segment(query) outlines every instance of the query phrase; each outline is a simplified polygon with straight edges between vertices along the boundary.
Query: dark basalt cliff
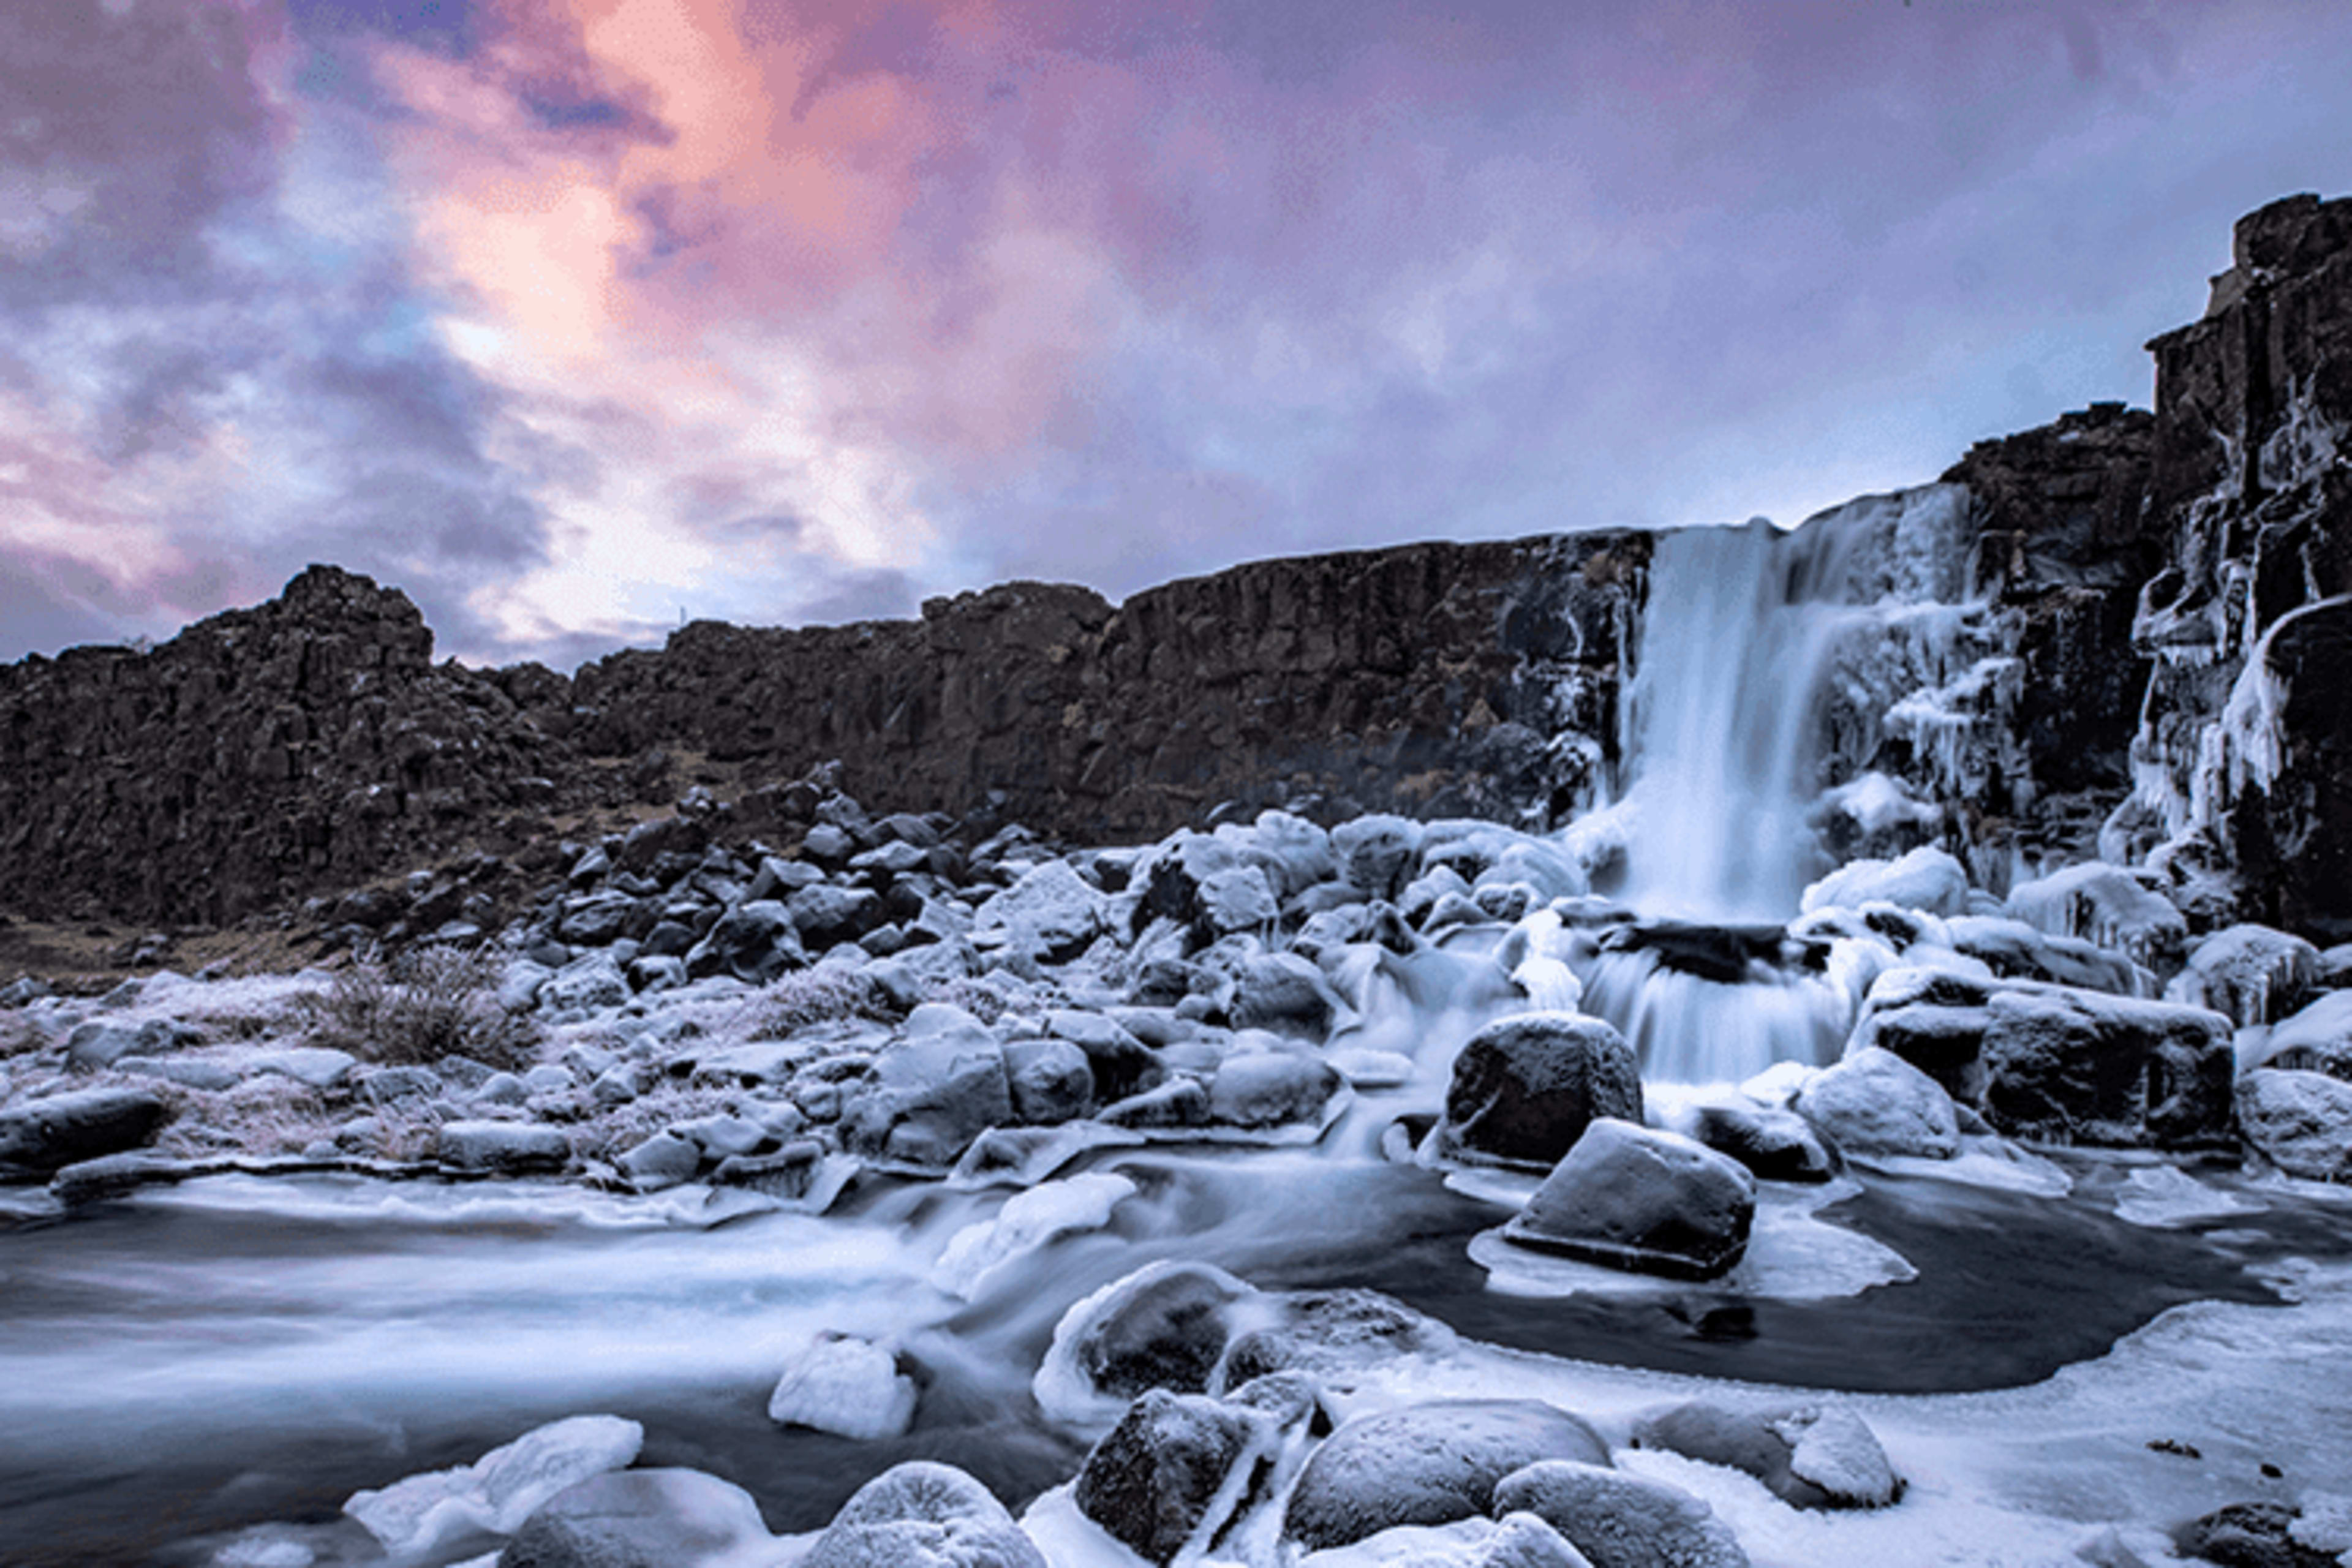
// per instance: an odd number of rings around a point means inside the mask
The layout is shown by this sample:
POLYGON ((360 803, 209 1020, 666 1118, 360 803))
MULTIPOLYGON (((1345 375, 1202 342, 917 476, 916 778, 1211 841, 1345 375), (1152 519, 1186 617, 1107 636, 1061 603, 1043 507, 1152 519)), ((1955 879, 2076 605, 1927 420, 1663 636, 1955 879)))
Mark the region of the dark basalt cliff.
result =
POLYGON ((564 812, 677 791, 662 753, 683 751, 734 765, 739 777, 787 779, 836 758, 848 788, 894 808, 995 816, 1079 839, 1156 836, 1228 799, 1245 805, 1321 794, 1333 809, 1559 816, 1588 797, 1613 747, 1615 694, 1648 548, 1643 535, 1596 534, 1507 542, 1431 544, 1255 563, 1140 593, 1118 608, 1084 588, 1019 583, 927 604, 921 620, 788 630, 690 625, 659 651, 617 653, 567 678, 531 665, 485 673, 430 660, 431 635, 405 595, 327 566, 309 569, 276 602, 206 619, 152 652, 86 647, 0 669, 0 904, 30 914, 107 914, 151 922, 217 922, 465 850, 503 852, 550 836, 564 812))
MULTIPOLYGON (((89 647, 0 668, 0 906, 28 913, 216 923, 457 855, 544 843, 585 808, 676 799, 675 755, 704 759, 745 790, 838 758, 843 786, 875 806, 1021 823, 1076 841, 1138 840, 1234 806, 1321 799, 1328 811, 1488 816, 1549 826, 1590 800, 1618 761, 1618 705, 1647 591, 1650 538, 1623 532, 1404 547, 1251 563, 1141 592, 1117 606, 1077 586, 1018 583, 926 604, 919 620, 787 630, 689 625, 659 650, 616 653, 568 677, 532 665, 484 672, 431 661, 431 635, 404 595, 329 567, 312 567, 272 603, 209 618, 151 652, 89 647)), ((2022 672, 1990 781, 1943 805, 1952 842, 1983 871, 2013 851, 2042 862, 2093 853, 2147 865, 2201 924, 2242 916, 2335 932, 2352 919, 2352 202, 2299 196, 2245 217, 2205 320, 2156 340, 2156 413, 2103 405, 1973 448, 1942 478, 1968 489, 1966 577, 2022 672)))

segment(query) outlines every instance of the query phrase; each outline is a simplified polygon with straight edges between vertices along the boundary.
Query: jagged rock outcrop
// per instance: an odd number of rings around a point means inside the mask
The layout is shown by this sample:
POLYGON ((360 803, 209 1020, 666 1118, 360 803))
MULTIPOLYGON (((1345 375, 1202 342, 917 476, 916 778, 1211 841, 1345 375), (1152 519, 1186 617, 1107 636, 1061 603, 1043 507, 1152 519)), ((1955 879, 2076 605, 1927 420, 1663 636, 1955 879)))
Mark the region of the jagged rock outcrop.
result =
POLYGON ((498 841, 500 817, 551 804, 570 763, 492 679, 431 659, 432 635, 406 595, 330 566, 313 566, 290 582, 278 600, 203 620, 152 651, 93 646, 0 668, 0 904, 29 911, 218 923, 320 886, 347 885, 464 844, 498 841))
POLYGON ((2191 911, 2220 924, 2233 917, 2333 935, 2352 929, 2352 200, 2296 195, 2259 209, 2235 226, 2232 268, 2217 278, 2205 319, 2151 341, 2158 379, 2149 500, 2167 559, 2143 587, 2131 635, 2135 650, 2153 662, 2131 751, 2136 790, 2103 836, 2109 858, 2147 859, 2191 911))

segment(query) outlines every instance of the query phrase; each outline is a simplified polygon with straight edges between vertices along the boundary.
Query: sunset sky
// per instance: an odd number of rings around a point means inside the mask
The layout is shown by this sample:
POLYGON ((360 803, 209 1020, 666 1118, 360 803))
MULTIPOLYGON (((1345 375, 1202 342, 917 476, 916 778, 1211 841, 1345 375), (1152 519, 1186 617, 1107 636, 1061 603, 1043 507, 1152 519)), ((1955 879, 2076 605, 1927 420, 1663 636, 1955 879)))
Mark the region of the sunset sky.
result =
POLYGON ((1085 582, 1112 595, 1250 557, 1434 538, 1803 515, 1857 493, 1930 479, 1970 444, 2102 398, 2149 401, 2145 338, 2197 317, 2237 215, 2284 193, 2352 191, 2352 12, 2304 0, 1404 5, 1378 0, 15 0, 0 44, 0 658, 147 634, 272 595, 309 561, 332 561, 408 590, 450 654, 572 664, 699 616, 782 625, 912 613, 922 597, 1019 576, 1085 582))

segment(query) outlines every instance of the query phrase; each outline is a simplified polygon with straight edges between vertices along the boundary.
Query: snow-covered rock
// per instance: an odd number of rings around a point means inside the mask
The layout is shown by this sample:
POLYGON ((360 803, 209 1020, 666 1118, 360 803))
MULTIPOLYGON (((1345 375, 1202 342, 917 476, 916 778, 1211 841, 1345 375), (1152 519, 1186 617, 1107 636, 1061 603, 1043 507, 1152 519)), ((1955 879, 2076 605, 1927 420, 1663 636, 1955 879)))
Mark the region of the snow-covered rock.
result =
POLYGON ((1598 1568, 1747 1568, 1748 1559, 1730 1530, 1703 1500, 1686 1491, 1654 1479, 1626 1474, 1603 1465, 1554 1459, 1533 1464, 1503 1479, 1495 1488, 1491 1509, 1497 1513, 1528 1512, 1546 1521, 1598 1568))
POLYGON ((766 1413, 780 1425, 806 1426, 861 1441, 902 1435, 910 1427, 919 1398, 914 1381, 898 1371, 896 1352, 886 1345, 849 1334, 825 1331, 793 1350, 772 1394, 766 1413))
POLYGON ((489 1452, 470 1465, 412 1476, 383 1489, 356 1492, 342 1508, 392 1553, 419 1556, 476 1531, 509 1535, 550 1499, 588 1478, 630 1466, 642 1447, 644 1433, 639 1423, 610 1415, 582 1415, 550 1423, 489 1452))
POLYGON ((1286 1505, 1285 1531, 1304 1552, 1346 1546, 1395 1526, 1442 1524, 1490 1513, 1496 1487, 1506 1477, 1540 1461, 1567 1458, 1604 1467, 1610 1463, 1608 1449, 1589 1423, 1551 1405, 1531 1400, 1439 1400, 1359 1418, 1339 1427, 1308 1459, 1286 1505))
POLYGON ((1475 1033, 1456 1056, 1436 1143, 1437 1152, 1447 1158, 1540 1171, 1556 1164, 1595 1118, 1612 1117, 1638 1122, 1643 1115, 1640 1078, 1633 1051, 1614 1027, 1601 1019, 1563 1012, 1532 1012, 1502 1018, 1475 1033))
POLYGON ((2288 1174, 2311 1180, 2352 1183, 2352 1084, 2325 1074, 2305 1070, 2263 1068, 2247 1074, 2237 1082, 2237 1111, 2247 1142, 2288 1174))
POLYGON ((1694 1279, 1714 1278, 1737 1264, 1746 1249, 1756 1205, 1756 1180, 1743 1165, 1689 1139, 1612 1118, 1595 1119, 1503 1232, 1506 1238, 1523 1246, 1615 1268, 1694 1279))
POLYGON ((1846 1154, 1859 1156, 1889 1155, 1948 1159, 1959 1152, 1959 1131, 1952 1100, 1935 1080, 1891 1051, 1867 1046, 1814 1077, 1797 1098, 1793 1108, 1846 1154))
POLYGON ((1923 846, 1891 861, 1865 859, 1852 862, 1804 889, 1800 908, 1807 913, 1826 907, 1857 908, 1867 902, 1883 901, 1899 908, 1947 917, 1968 913, 1968 878, 1958 861, 1944 850, 1923 846))
POLYGON ((1137 1192, 1132 1180, 1112 1173, 1092 1172, 1037 1185, 1009 1199, 994 1218, 967 1226, 953 1236, 931 1270, 931 1283, 945 1293, 969 1299, 978 1294, 996 1269, 1033 1253, 1062 1237, 1102 1227, 1116 1205, 1137 1192))
POLYGON ((881 1474, 854 1494, 801 1561, 797 1568, 1046 1568, 1045 1560, 997 1499, 971 1476, 948 1465, 910 1460, 881 1474))

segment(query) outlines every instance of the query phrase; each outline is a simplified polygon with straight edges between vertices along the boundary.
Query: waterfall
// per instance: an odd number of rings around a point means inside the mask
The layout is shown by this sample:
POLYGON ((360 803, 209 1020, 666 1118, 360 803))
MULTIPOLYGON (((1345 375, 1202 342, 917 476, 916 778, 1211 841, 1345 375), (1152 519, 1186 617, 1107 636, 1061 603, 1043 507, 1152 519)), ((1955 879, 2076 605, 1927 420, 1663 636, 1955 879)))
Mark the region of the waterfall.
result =
MULTIPOLYGON (((1939 485, 1854 501, 1786 532, 1761 520, 1738 527, 1691 528, 1662 535, 1654 550, 1633 679, 1624 688, 1620 719, 1632 781, 1624 800, 1626 868, 1621 897, 1646 922, 1691 922, 1697 930, 1773 929, 1797 915, 1803 889, 1836 864, 1820 828, 1843 811, 1866 833, 1893 822, 1930 831, 1945 821, 1945 803, 1978 793, 2005 765, 2015 660, 2000 658, 2000 626, 1963 582, 1965 489, 1939 485)), ((1694 1084, 1742 1080, 1780 1060, 1827 1061, 1841 1047, 1860 995, 1830 977, 1753 962, 1745 976, 1701 973, 1639 945, 1594 953, 1582 973, 1588 1007, 1616 1025, 1636 1047, 1646 1080, 1694 1084)))
POLYGON ((1983 766, 1966 741, 1992 734, 1973 710, 2007 695, 1965 657, 1982 606, 1968 604, 1954 560, 1968 493, 1959 486, 1939 485, 1854 501, 1784 532, 1760 519, 1740 527, 1682 529, 1661 536, 1654 556, 1634 678, 1625 688, 1621 721, 1631 762, 1633 831, 1625 898, 1643 913, 1716 921, 1783 921, 1795 913, 1803 887, 1832 867, 1815 828, 1822 792, 1866 766, 1888 733, 1934 735, 1934 745, 1914 745, 1914 771, 1938 793, 1964 788, 1983 766))

